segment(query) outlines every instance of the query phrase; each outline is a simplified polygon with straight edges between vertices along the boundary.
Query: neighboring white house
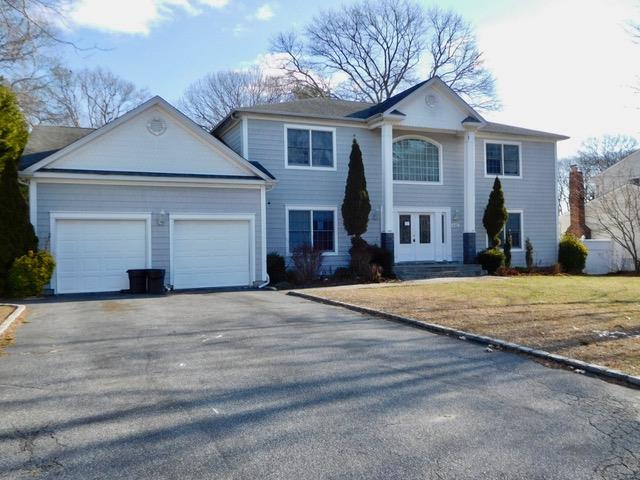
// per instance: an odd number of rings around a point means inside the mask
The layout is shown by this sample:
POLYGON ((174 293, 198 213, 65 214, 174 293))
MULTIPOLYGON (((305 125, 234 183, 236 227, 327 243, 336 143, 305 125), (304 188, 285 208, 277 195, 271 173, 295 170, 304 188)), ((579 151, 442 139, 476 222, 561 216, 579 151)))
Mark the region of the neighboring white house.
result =
POLYGON ((167 269, 167 284, 177 289, 254 285, 267 280, 266 254, 275 251, 286 257, 298 246, 309 243, 323 250, 326 273, 348 264, 350 243, 340 215, 352 142, 356 139, 362 151, 372 208, 365 240, 381 244, 393 252, 394 263, 438 262, 475 263, 476 252, 487 247, 487 238, 481 220, 495 177, 501 178, 509 214, 507 226, 514 240, 513 264, 524 264, 524 241, 530 237, 534 247, 536 264, 553 264, 557 256, 556 145, 565 136, 489 122, 436 77, 419 83, 379 104, 315 98, 234 110, 210 133, 204 131, 158 96, 98 130, 38 126, 33 131, 21 163, 20 177, 29 182, 31 218, 42 247, 50 248, 58 264, 50 287, 57 293, 111 291, 127 288, 126 269, 151 267, 167 269))
MULTIPOLYGON (((562 233, 571 227, 586 237, 585 242, 590 252, 585 272, 597 274, 620 271, 632 271, 635 267, 633 257, 627 249, 635 245, 636 250, 640 253, 640 149, 602 172, 592 179, 597 196, 587 203, 580 199, 584 196, 575 187, 570 187, 570 213, 560 216, 560 225, 562 233)), ((571 175, 575 176, 576 170, 572 169, 571 175)))

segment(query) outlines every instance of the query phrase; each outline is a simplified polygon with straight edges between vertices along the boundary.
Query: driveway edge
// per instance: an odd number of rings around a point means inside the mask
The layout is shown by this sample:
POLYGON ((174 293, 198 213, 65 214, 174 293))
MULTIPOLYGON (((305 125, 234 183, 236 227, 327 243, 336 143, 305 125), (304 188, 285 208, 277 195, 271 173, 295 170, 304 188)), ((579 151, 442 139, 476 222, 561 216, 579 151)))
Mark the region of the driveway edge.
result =
POLYGON ((4 306, 9 306, 15 308, 14 312, 9 315, 0 325, 0 337, 4 336, 3 335, 24 312, 26 308, 26 305, 8 304, 1 304, 4 306))
POLYGON ((289 295, 329 305, 341 307, 358 312, 380 317, 396 322, 405 324, 435 333, 455 337, 459 339, 487 345, 498 346, 505 350, 531 356, 593 374, 593 375, 622 382, 632 387, 640 389, 640 377, 629 375, 617 370, 555 354, 546 351, 535 349, 518 344, 486 336, 476 334, 436 324, 425 322, 379 310, 329 299, 294 290, 287 293, 289 295))

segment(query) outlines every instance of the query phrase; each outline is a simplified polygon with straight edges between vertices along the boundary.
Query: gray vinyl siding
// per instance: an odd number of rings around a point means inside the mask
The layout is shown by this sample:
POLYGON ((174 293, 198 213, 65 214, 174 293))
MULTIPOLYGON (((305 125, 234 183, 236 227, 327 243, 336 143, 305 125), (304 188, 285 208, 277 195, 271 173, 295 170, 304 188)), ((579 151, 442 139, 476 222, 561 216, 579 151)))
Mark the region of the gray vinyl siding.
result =
POLYGON ((158 215, 163 210, 169 214, 255 214, 255 264, 256 278, 260 280, 265 278, 262 268, 261 223, 261 205, 260 190, 256 188, 163 187, 145 186, 94 185, 39 183, 37 189, 37 219, 36 232, 40 240, 40 246, 46 248, 50 246, 50 212, 133 213, 152 213, 151 230, 152 267, 167 269, 167 282, 170 276, 169 231, 169 220, 162 225, 158 225, 158 215))
POLYGON ((249 160, 259 162, 276 177, 277 183, 273 189, 267 191, 267 250, 286 255, 286 205, 335 207, 338 211, 336 222, 338 230, 338 255, 325 255, 323 263, 324 272, 331 273, 336 267, 348 264, 350 242, 342 223, 340 208, 343 200, 352 140, 356 138, 362 150, 368 189, 372 207, 368 228, 364 238, 371 243, 380 244, 380 210, 382 202, 381 157, 379 131, 348 127, 336 127, 337 171, 327 171, 296 169, 286 169, 284 163, 284 122, 278 121, 248 119, 249 148, 248 153, 249 160))
MULTIPOLYGON (((464 185, 464 142, 461 136, 446 134, 425 133, 418 134, 442 145, 442 169, 441 176, 442 185, 414 184, 394 184, 394 207, 406 206, 421 207, 449 207, 451 212, 452 261, 462 261, 463 253, 462 235, 463 231, 464 185)), ((416 135, 416 132, 411 132, 393 129, 394 138, 406 135, 416 135)))
POLYGON ((235 125, 226 131, 221 136, 221 140, 238 155, 242 155, 242 123, 238 121, 235 125))
MULTIPOLYGON (((555 167, 555 143, 549 142, 523 141, 521 154, 522 164, 522 178, 501 178, 507 209, 523 210, 523 248, 525 238, 530 237, 534 250, 534 264, 544 266, 557 262, 557 244, 555 167)), ((485 163, 484 139, 478 137, 476 147, 476 215, 477 249, 481 250, 487 247, 486 232, 482 224, 482 218, 495 177, 485 178, 485 163)), ((520 252, 514 251, 512 255, 512 264, 520 266, 525 264, 524 249, 520 252)), ((511 140, 505 136, 504 141, 511 140)))

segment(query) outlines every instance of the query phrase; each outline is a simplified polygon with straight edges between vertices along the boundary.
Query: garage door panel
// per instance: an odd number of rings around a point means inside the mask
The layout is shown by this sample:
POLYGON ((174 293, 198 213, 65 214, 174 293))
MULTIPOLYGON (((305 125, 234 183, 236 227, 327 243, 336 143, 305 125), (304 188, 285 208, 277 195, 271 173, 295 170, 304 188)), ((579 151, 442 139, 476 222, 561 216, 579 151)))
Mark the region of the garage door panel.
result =
POLYGON ((128 288, 127 269, 146 268, 147 250, 147 226, 145 220, 75 219, 57 219, 56 227, 57 292, 62 293, 116 291, 128 288))
POLYGON ((233 286, 247 285, 251 282, 250 273, 250 222, 246 220, 175 220, 173 231, 173 282, 176 289, 233 286))

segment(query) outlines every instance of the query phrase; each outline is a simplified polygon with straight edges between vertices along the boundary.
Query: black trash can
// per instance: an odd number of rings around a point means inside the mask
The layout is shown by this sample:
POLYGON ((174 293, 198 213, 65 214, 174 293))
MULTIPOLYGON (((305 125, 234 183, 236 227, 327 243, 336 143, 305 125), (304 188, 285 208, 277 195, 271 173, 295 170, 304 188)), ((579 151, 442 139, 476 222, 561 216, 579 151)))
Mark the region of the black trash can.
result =
POLYGON ((146 270, 142 269, 131 269, 127 271, 129 278, 130 290, 129 288, 130 293, 137 294, 143 294, 147 292, 147 279, 146 270))
POLYGON ((146 269, 147 285, 147 289, 148 293, 153 294, 165 294, 165 285, 164 281, 165 277, 165 269, 146 269))

